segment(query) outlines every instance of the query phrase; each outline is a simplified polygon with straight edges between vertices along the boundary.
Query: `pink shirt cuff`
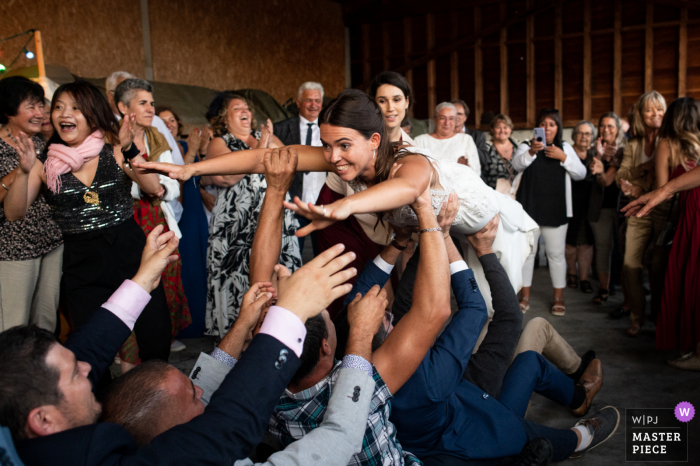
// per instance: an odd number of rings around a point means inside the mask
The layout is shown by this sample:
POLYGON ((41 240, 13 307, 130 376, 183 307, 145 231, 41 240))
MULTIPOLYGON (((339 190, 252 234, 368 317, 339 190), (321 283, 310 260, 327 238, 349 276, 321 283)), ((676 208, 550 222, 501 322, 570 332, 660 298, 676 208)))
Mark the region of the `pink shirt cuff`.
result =
POLYGON ((125 280, 121 286, 117 289, 102 307, 110 311, 126 324, 132 331, 136 321, 151 298, 150 294, 145 291, 141 286, 130 280, 125 280))
POLYGON ((268 312, 262 325, 259 333, 267 334, 275 338, 294 351, 299 358, 302 353, 304 340, 307 332, 305 326, 297 316, 288 310, 278 306, 272 306, 268 312))

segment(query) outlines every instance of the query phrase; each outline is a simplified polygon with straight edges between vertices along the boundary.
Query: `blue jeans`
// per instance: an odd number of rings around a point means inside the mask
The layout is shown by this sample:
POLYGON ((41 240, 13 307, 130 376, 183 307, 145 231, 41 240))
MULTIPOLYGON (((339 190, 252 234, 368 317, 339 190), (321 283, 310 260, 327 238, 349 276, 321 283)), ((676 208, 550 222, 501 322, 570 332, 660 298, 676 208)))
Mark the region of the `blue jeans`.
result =
POLYGON ((558 462, 567 459, 575 450, 578 441, 575 433, 569 429, 557 429, 537 424, 524 419, 528 403, 533 391, 567 407, 572 402, 574 391, 574 381, 564 374, 541 355, 533 351, 527 351, 517 356, 504 377, 501 394, 498 399, 505 406, 515 413, 520 419, 528 438, 528 442, 538 438, 547 438, 553 446, 553 462, 558 462))

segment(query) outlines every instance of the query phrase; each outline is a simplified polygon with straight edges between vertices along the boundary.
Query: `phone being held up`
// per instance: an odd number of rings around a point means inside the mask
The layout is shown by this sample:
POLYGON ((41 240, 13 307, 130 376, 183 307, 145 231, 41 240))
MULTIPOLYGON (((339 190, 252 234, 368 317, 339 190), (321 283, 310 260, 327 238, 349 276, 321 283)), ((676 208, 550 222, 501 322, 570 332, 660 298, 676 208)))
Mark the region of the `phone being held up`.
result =
POLYGON ((535 128, 534 129, 534 134, 533 141, 540 142, 544 145, 544 148, 546 148, 546 142, 545 129, 541 127, 537 127, 535 128))

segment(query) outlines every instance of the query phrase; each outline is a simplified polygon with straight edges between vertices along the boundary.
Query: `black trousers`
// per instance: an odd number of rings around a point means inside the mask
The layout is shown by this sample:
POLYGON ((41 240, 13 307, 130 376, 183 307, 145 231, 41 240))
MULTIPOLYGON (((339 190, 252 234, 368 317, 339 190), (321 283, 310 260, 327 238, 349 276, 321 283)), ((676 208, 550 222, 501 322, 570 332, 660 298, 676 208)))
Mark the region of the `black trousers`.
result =
MULTIPOLYGON (((65 244, 61 285, 61 298, 76 329, 89 319, 94 311, 101 307, 125 280, 133 278, 139 268, 141 257, 146 241, 143 231, 132 217, 117 226, 80 234, 64 235, 65 244)), ((165 293, 161 282, 151 294, 151 300, 137 320, 134 328, 141 360, 158 359, 167 361, 170 353, 171 333, 171 323, 165 293)))

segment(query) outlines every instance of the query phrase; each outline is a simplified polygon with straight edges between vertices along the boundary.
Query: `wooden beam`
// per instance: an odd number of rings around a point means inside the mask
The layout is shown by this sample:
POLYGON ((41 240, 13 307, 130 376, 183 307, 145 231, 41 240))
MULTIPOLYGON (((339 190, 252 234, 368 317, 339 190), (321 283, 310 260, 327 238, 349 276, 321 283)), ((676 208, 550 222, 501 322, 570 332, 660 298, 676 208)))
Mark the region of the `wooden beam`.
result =
POLYGON ((622 71, 622 37, 621 33, 622 25, 622 0, 615 0, 614 27, 614 55, 613 59, 614 63, 613 88, 613 110, 618 116, 621 115, 622 109, 622 95, 621 91, 622 71))
POLYGON ((687 24, 688 8, 681 8, 681 21, 679 29, 679 56, 678 79, 678 97, 686 97, 687 73, 687 24))
POLYGON ((35 44, 36 54, 38 69, 38 74, 40 78, 45 78, 46 76, 45 62, 42 42, 41 33, 39 30, 35 30, 34 33, 35 44))
MULTIPOLYGON (((477 130, 480 126, 481 118, 483 111, 483 72, 482 41, 480 36, 475 43, 474 48, 474 68, 475 90, 474 107, 473 111, 474 117, 474 125, 477 130)), ((481 33, 481 7, 477 5, 474 8, 474 29, 476 34, 481 33)))
MULTIPOLYGON (((435 106, 437 105, 436 100, 436 68, 435 59, 434 59, 428 61, 427 68, 428 105, 429 117, 433 119, 435 106)), ((427 37, 427 48, 429 53, 435 48, 435 16, 431 14, 426 15, 427 37)))
POLYGON ((388 71, 391 67, 389 58, 391 54, 391 38, 389 28, 389 22, 387 21, 382 22, 383 56, 383 69, 388 71))
POLYGON ((554 42, 554 107, 563 113, 563 81, 562 58, 562 41, 561 37, 562 33, 562 4, 558 3, 555 8, 554 42))
POLYGON ((592 65, 591 60, 591 0, 584 0, 584 33, 583 37, 584 43, 583 72, 583 119, 589 121, 591 120, 591 111, 592 107, 591 96, 592 93, 591 88, 592 81, 591 72, 592 65))
MULTIPOLYGON (((459 54, 456 50, 451 52, 450 57, 450 73, 451 95, 451 99, 454 100, 459 99, 459 54)), ((454 42, 458 40, 459 28, 458 16, 455 10, 450 13, 451 31, 451 41, 454 42)))
POLYGON ((645 62, 644 85, 645 92, 650 92, 653 88, 653 61, 654 39, 653 23, 654 5, 651 0, 647 0, 646 7, 645 50, 645 62))
POLYGON ((362 58, 363 84, 363 88, 366 88, 371 78, 371 69, 369 60, 370 52, 370 24, 362 24, 361 28, 362 40, 362 58))
MULTIPOLYGON (((528 126, 533 127, 535 124, 536 115, 535 82, 535 49, 533 40, 534 34, 534 16, 528 16, 526 20, 526 118, 528 126)), ((532 8, 533 0, 527 0, 527 9, 532 8)))
MULTIPOLYGON (((412 59, 411 55, 412 51, 412 21, 411 17, 403 17, 404 43, 404 62, 409 63, 412 59)), ((405 72, 405 76, 408 82, 410 87, 413 88, 413 72, 411 68, 405 72)), ((409 116, 412 117, 415 115, 413 110, 415 106, 413 102, 409 102, 409 116)))
MULTIPOLYGON (((508 51, 506 43, 507 41, 507 27, 502 27, 500 33, 500 110, 502 114, 508 115, 509 111, 509 100, 508 77, 508 51)), ((505 23, 507 16, 507 4, 505 0, 502 0, 500 4, 500 19, 501 23, 505 23)))

